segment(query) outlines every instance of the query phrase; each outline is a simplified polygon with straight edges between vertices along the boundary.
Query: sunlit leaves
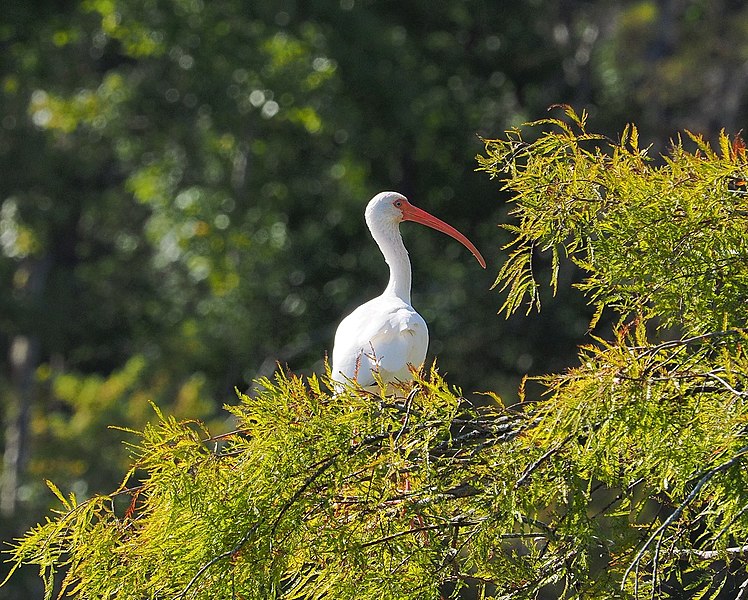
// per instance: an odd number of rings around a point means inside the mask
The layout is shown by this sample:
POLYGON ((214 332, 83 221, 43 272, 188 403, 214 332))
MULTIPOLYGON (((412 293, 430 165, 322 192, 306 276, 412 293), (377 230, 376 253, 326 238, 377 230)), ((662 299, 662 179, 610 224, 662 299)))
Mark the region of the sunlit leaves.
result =
MULTIPOLYGON (((136 58, 142 58, 161 55, 166 51, 163 32, 149 27, 140 21, 127 18, 123 19, 123 12, 121 6, 113 0, 84 0, 83 5, 84 10, 98 13, 101 18, 101 27, 104 34, 119 41, 122 45, 126 53, 136 58)), ((149 9, 153 11, 156 3, 150 5, 149 9)))
POLYGON ((506 564, 493 552, 504 542, 488 527, 511 527, 517 517, 511 513, 489 520, 487 512, 495 485, 511 467, 509 448, 523 426, 522 420, 487 409, 475 409, 458 398, 433 372, 404 398, 394 401, 352 388, 332 397, 315 377, 307 382, 278 373, 274 381, 260 380, 257 394, 230 408, 237 419, 237 431, 212 438, 193 422, 178 422, 160 415, 161 423, 146 428, 133 451, 133 472, 144 473, 142 483, 131 482, 107 498, 93 498, 77 508, 66 506, 58 518, 32 531, 17 549, 17 557, 38 564, 52 586, 55 564, 69 566, 65 583, 87 599, 116 592, 119 598, 136 597, 145 590, 152 595, 199 598, 265 598, 274 595, 290 598, 374 598, 439 597, 441 585, 460 586, 473 580, 471 570, 502 578, 519 568, 532 575, 532 566, 522 567, 512 558, 506 564), (57 549, 54 554, 39 554, 38 545, 57 549), (468 552, 462 573, 460 549, 468 552))
POLYGON ((95 130, 102 130, 112 121, 118 119, 120 104, 128 99, 129 91, 123 78, 118 74, 110 74, 103 78, 99 87, 94 90, 80 88, 72 97, 66 98, 55 95, 43 90, 37 90, 32 93, 29 110, 32 121, 38 128, 56 130, 64 134, 70 134, 83 124, 95 130))
MULTIPOLYGON (((133 464, 122 488, 73 507, 61 492, 54 492, 66 506, 59 516, 29 532, 14 549, 14 561, 37 564, 49 590, 58 567, 68 568, 65 584, 83 597, 143 595, 204 598, 388 599, 458 597, 464 589, 484 597, 533 598, 544 592, 573 598, 656 594, 669 587, 695 590, 712 597, 729 582, 723 573, 713 573, 714 557, 741 555, 748 540, 748 485, 745 480, 748 367, 745 331, 736 325, 745 307, 732 295, 744 293, 744 270, 732 262, 718 290, 698 277, 700 268, 742 256, 742 143, 722 137, 719 153, 696 136, 697 153, 678 143, 660 168, 652 165, 640 147, 636 128, 626 128, 620 144, 586 132, 584 118, 567 109, 567 119, 540 122, 553 130, 528 144, 516 130, 504 141, 489 142, 480 166, 494 175, 508 176, 505 187, 515 193, 512 251, 497 281, 510 293, 505 308, 510 313, 526 300, 537 301, 533 253, 551 251, 554 287, 562 261, 569 258, 588 274, 580 286, 598 306, 616 309, 621 318, 610 340, 599 338, 579 352, 579 367, 538 379, 548 393, 536 400, 521 389, 522 406, 506 408, 499 402, 476 407, 447 386, 434 370, 392 396, 351 387, 331 393, 322 380, 277 372, 274 380, 263 379, 230 410, 237 429, 214 437, 196 420, 181 422, 158 412, 159 424, 147 426, 132 451, 133 464), (652 339, 663 323, 677 327, 680 336, 652 339), (684 273, 695 280, 673 285, 670 277, 684 273)), ((197 223, 192 233, 199 244, 202 187, 184 190, 170 209, 197 223)), ((90 383, 60 377, 57 392, 81 403, 91 398, 90 383)), ((256 214, 257 223, 268 226, 268 237, 244 242, 258 248, 286 230, 256 214)), ((183 339, 195 339, 200 324, 190 319, 182 324, 183 339)), ((298 313, 303 299, 284 305, 286 314, 298 313)))
POLYGON ((493 402, 478 408, 459 396, 433 371, 394 397, 350 387, 332 394, 317 376, 307 380, 282 373, 256 382, 255 392, 229 408, 237 429, 213 437, 195 420, 179 421, 158 411, 159 423, 147 426, 132 449, 132 467, 121 490, 73 506, 62 492, 52 489, 65 506, 57 516, 29 532, 14 549, 14 560, 38 565, 49 589, 53 587, 56 569, 66 567, 65 585, 77 588, 82 598, 149 595, 214 599, 241 597, 388 599, 456 597, 461 589, 496 598, 535 598, 541 589, 550 594, 573 589, 569 597, 595 597, 648 586, 685 568, 701 577, 713 552, 734 552, 733 542, 748 539, 747 484, 739 466, 746 451, 744 432, 748 408, 743 391, 748 369, 744 333, 729 331, 652 345, 638 323, 609 342, 583 349, 580 368, 543 379, 550 395, 517 413, 493 402), (730 369, 714 366, 715 359, 728 356, 730 369))
MULTIPOLYGON (((502 308, 508 315, 525 303, 539 308, 533 263, 543 251, 552 253, 551 286, 557 286, 559 262, 567 256, 586 276, 578 286, 597 307, 592 328, 605 308, 614 309, 619 321, 611 341, 599 340, 580 351, 581 367, 542 379, 552 395, 535 406, 544 423, 530 432, 547 451, 527 472, 571 468, 577 480, 571 507, 586 493, 599 509, 593 516, 607 522, 602 550, 613 558, 604 569, 611 585, 635 597, 642 593, 656 595, 669 588, 694 590, 711 599, 730 582, 721 573, 713 574, 709 562, 713 557, 741 553, 746 540, 744 463, 748 375, 745 330, 748 290, 748 220, 743 193, 746 159, 742 138, 719 135, 717 151, 701 137, 687 132, 688 144, 679 137, 659 163, 642 151, 636 126, 627 126, 618 142, 586 132, 585 117, 566 107, 564 120, 548 119, 532 124, 533 141, 524 141, 525 132, 513 129, 504 139, 488 141, 478 164, 493 176, 506 177, 504 187, 513 193, 515 223, 505 225, 514 237, 496 283, 507 296, 502 308), (609 499, 594 501, 595 492, 609 499)), ((576 539, 593 539, 589 517, 569 508, 576 539)))
MULTIPOLYGON (((748 290, 748 218, 742 196, 727 189, 730 181, 743 177, 746 157, 731 150, 731 140, 723 133, 720 138, 721 153, 717 153, 702 139, 691 135, 698 148, 692 152, 679 139, 662 165, 654 164, 639 147, 636 127, 627 127, 619 143, 586 133, 583 117, 570 114, 570 124, 558 119, 533 123, 533 128, 552 127, 532 142, 525 142, 519 130, 510 132, 506 140, 486 141, 487 155, 478 159, 483 169, 510 175, 505 187, 515 193, 513 214, 519 219, 510 257, 503 266, 498 281, 509 293, 502 309, 510 314, 526 301, 536 302, 536 279, 531 268, 537 252, 552 250, 555 262, 560 250, 585 271, 587 278, 579 285, 593 304, 612 307, 623 319, 633 314, 657 315, 664 327, 683 323, 689 332, 696 333, 723 327, 742 326, 748 316, 745 300, 748 290)), ((555 272, 550 281, 555 286, 555 272)))
MULTIPOLYGON (((24 224, 19 213, 17 199, 10 197, 0 204, 0 249, 7 258, 24 258, 39 251, 40 245, 33 229, 24 224)), ((24 274, 19 272, 19 278, 24 279, 24 274)))

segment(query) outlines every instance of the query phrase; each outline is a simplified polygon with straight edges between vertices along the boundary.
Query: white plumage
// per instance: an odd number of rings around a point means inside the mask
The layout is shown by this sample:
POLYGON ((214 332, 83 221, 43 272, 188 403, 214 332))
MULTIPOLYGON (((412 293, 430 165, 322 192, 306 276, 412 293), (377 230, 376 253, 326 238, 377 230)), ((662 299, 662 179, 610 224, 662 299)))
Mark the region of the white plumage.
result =
POLYGON ((341 322, 336 333, 333 354, 333 372, 335 380, 356 379, 361 385, 368 386, 375 383, 372 371, 377 371, 384 382, 411 380, 408 365, 420 366, 425 359, 428 343, 428 330, 424 319, 408 304, 395 296, 382 295, 358 307, 341 322))
POLYGON ((419 367, 424 362, 428 345, 428 329, 424 320, 410 304, 411 278, 410 261, 399 231, 399 223, 405 220, 418 222, 448 234, 464 244, 485 268, 485 261, 473 244, 454 228, 426 212, 410 204, 404 196, 395 192, 381 192, 370 201, 365 212, 366 222, 390 269, 390 277, 387 287, 381 295, 361 305, 343 319, 336 332, 332 357, 332 377, 336 382, 355 381, 364 386, 375 384, 374 372, 386 383, 412 380, 409 366, 419 367))

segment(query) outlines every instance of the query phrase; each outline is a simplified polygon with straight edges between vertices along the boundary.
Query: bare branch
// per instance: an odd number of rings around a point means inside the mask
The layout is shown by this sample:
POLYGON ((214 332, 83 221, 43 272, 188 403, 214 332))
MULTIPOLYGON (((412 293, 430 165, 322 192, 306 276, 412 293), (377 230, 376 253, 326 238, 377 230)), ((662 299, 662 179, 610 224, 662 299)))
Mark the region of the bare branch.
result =
POLYGON ((725 557, 736 558, 744 558, 748 557, 748 545, 743 546, 729 547, 722 550, 683 549, 681 549, 675 552, 676 555, 682 558, 695 557, 702 560, 711 561, 720 559, 725 557))
POLYGON ((362 543, 359 547, 364 548, 383 543, 408 535, 423 532, 451 528, 456 528, 473 526, 481 524, 485 519, 477 520, 470 520, 460 517, 448 521, 432 525, 425 525, 401 531, 379 538, 362 543))

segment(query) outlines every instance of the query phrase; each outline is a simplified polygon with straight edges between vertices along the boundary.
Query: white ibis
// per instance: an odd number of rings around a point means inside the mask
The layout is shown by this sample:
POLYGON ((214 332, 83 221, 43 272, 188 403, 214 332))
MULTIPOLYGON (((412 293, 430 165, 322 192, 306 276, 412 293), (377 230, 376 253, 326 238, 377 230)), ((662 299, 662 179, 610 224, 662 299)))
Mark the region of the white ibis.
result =
POLYGON ((411 305, 411 264, 399 230, 401 221, 415 221, 440 231, 458 240, 470 250, 482 267, 486 267, 485 261, 474 245, 456 229, 425 211, 414 206, 401 194, 394 192, 381 192, 371 199, 365 210, 365 220, 390 269, 389 283, 381 295, 361 305, 342 320, 336 332, 332 357, 332 379, 338 382, 356 381, 363 386, 372 386, 375 382, 375 373, 386 383, 412 380, 409 366, 419 367, 425 359, 428 343, 428 329, 424 320, 411 305))

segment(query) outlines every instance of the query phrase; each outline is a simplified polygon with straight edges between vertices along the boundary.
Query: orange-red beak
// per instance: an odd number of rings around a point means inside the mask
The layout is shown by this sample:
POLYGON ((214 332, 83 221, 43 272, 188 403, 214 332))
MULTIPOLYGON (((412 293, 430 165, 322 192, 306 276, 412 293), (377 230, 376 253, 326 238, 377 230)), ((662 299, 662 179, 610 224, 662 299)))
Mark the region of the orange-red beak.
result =
POLYGON ((465 247, 469 249, 484 269, 486 268, 486 262, 475 246, 461 233, 453 227, 427 212, 419 208, 414 206, 407 201, 403 201, 401 208, 403 216, 403 220, 417 222, 442 232, 452 237, 462 243, 465 247))

